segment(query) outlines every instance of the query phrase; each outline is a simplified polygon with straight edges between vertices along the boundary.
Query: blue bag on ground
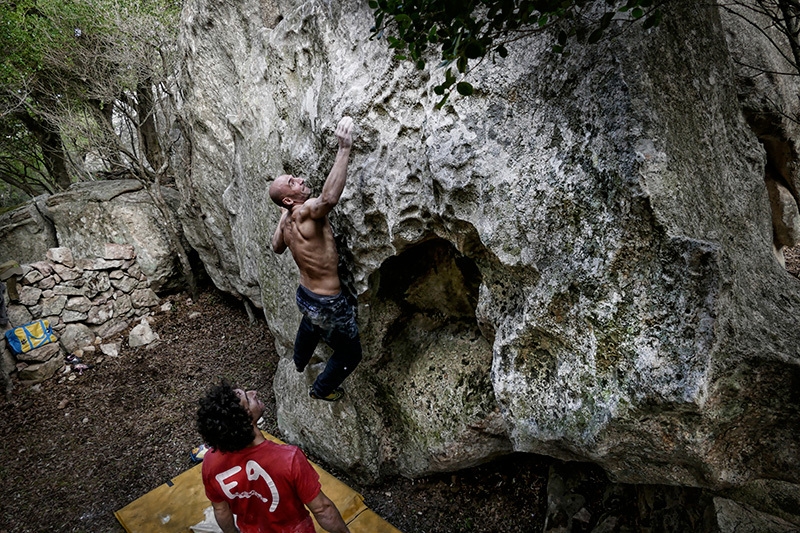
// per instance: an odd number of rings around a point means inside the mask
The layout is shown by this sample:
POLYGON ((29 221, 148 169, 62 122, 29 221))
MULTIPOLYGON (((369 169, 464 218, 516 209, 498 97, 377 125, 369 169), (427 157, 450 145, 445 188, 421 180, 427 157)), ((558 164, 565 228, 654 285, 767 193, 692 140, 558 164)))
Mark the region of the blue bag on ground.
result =
POLYGON ((16 354, 22 354, 49 343, 57 341, 48 320, 37 320, 12 329, 5 332, 6 339, 11 350, 16 354))

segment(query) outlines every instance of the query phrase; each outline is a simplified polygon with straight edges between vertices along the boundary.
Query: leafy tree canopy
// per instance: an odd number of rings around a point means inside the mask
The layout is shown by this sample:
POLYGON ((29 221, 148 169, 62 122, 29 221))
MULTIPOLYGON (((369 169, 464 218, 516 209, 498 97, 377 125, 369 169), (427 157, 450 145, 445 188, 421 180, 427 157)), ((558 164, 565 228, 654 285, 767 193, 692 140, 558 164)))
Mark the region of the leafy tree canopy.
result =
MULTIPOLYGON (((0 0, 0 179, 30 195, 62 189, 70 184, 80 172, 82 154, 90 150, 105 150, 104 160, 119 160, 120 143, 113 140, 114 132, 110 130, 111 108, 139 110, 153 99, 146 93, 174 72, 173 58, 166 57, 175 50, 180 0, 0 0)), ((139 124, 152 117, 152 112, 139 113, 139 124)))
MULTIPOLYGON (((141 54, 148 43, 148 36, 142 32, 144 21, 150 22, 151 27, 169 31, 170 26, 163 23, 176 19, 180 6, 178 1, 136 0, 0 0, 0 84, 7 92, 9 88, 31 90, 48 81, 51 86, 56 81, 48 78, 57 73, 73 81, 69 74, 87 74, 87 68, 103 66, 106 76, 114 76, 114 82, 119 85, 135 86, 136 71, 131 72, 137 54, 141 54)), ((112 79, 102 78, 81 80, 90 83, 108 83, 112 79)))
POLYGON ((569 38, 592 44, 598 42, 614 19, 643 20, 644 29, 659 25, 662 14, 653 0, 574 0, 368 0, 374 15, 373 38, 386 37, 389 47, 394 50, 396 59, 412 61, 419 69, 424 69, 431 50, 438 50, 442 65, 447 67, 443 82, 435 87, 434 92, 443 97, 436 107, 443 106, 454 87, 458 93, 466 96, 473 93, 473 86, 462 79, 470 70, 470 62, 479 61, 492 52, 503 58, 508 55, 507 45, 531 33, 548 29, 556 36, 552 47, 554 53, 565 53, 569 38))

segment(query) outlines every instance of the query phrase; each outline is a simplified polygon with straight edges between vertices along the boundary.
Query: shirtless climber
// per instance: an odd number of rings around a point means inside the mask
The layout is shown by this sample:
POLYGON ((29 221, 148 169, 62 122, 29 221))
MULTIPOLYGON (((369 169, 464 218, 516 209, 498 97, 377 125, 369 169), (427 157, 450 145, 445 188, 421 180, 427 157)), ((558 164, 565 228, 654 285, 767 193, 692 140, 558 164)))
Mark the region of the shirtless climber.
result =
POLYGON ((280 255, 289 247, 300 274, 300 284, 296 293, 296 302, 303 316, 296 336, 293 359, 298 372, 303 372, 321 339, 334 350, 324 370, 316 379, 309 392, 311 398, 337 402, 345 393, 340 386, 361 360, 362 350, 354 310, 343 294, 338 273, 338 254, 327 214, 337 205, 346 182, 346 173, 352 142, 353 120, 349 117, 342 117, 335 131, 339 146, 334 165, 323 186, 320 196, 313 199, 304 179, 290 175, 281 175, 274 180, 269 189, 270 198, 282 208, 282 215, 272 240, 272 250, 280 255))

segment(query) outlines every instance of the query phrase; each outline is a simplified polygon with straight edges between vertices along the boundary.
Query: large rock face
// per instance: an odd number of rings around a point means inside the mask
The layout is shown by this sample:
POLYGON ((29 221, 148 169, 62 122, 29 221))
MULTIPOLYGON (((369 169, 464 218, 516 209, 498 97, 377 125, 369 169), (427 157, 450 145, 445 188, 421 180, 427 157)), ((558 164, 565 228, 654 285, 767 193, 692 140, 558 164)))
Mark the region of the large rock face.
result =
MULTIPOLYGON (((550 55, 551 38, 543 35, 516 43, 505 61, 487 62, 472 75, 477 94, 438 112, 432 88, 444 74, 439 70, 421 73, 392 61, 384 43, 367 40, 372 20, 365 2, 190 0, 185 6, 182 33, 186 56, 184 117, 192 145, 191 171, 179 183, 186 198, 186 232, 218 286, 248 296, 262 307, 283 355, 275 383, 280 426, 288 438, 366 480, 395 473, 411 476, 469 466, 512 450, 594 460, 620 481, 727 487, 762 478, 800 482, 800 354, 800 283, 785 272, 774 253, 772 215, 765 181, 767 154, 739 100, 747 101, 729 51, 757 37, 723 24, 718 13, 688 1, 676 2, 656 31, 629 30, 623 39, 585 48, 575 45, 569 58, 550 55), (272 255, 269 242, 280 214, 265 192, 273 176, 286 172, 308 177, 318 192, 335 156, 334 125, 344 113, 353 116, 358 127, 346 189, 331 217, 340 250, 342 278, 357 299, 365 359, 346 383, 348 398, 335 405, 309 401, 306 390, 323 363, 299 376, 288 359, 299 318, 293 299, 298 276, 290 255, 272 255)), ((787 191, 798 191, 790 156, 783 177, 787 191)), ((787 124, 782 146, 795 154, 787 124)))

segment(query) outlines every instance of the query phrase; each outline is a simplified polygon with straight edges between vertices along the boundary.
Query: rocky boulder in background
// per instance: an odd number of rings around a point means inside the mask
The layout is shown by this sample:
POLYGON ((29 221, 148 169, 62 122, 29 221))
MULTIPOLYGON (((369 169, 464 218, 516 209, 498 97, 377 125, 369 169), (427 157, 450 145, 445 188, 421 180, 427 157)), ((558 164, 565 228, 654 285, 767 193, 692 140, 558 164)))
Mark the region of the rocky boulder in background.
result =
MULTIPOLYGON (((14 260, 21 264, 43 261, 49 249, 59 247, 68 248, 78 257, 105 257, 108 242, 133 246, 142 272, 150 282, 150 287, 158 292, 183 288, 184 282, 177 259, 177 254, 165 228, 164 218, 140 182, 132 179, 74 183, 68 190, 58 194, 41 196, 17 209, 3 215, 0 220, 0 261, 14 260)), ((170 208, 176 212, 181 207, 178 193, 173 189, 162 187, 162 193, 170 208)))
MULTIPOLYGON (((596 462, 618 481, 716 488, 743 487, 763 479, 800 483, 800 352, 800 284, 780 266, 767 185, 768 149, 745 109, 740 73, 734 65, 735 43, 762 39, 754 32, 724 24, 718 12, 689 1, 674 2, 656 30, 631 29, 621 38, 586 47, 575 45, 567 58, 550 54, 551 37, 541 35, 514 43, 506 60, 487 61, 472 74, 477 93, 437 112, 432 88, 444 74, 394 63, 384 43, 368 40, 372 15, 364 2, 230 1, 189 0, 184 9, 182 47, 186 56, 184 119, 192 146, 191 172, 181 177, 186 233, 218 287, 249 297, 262 307, 284 356, 274 381, 280 427, 288 439, 367 481, 393 474, 415 476, 469 466, 513 450, 596 462), (298 277, 290 255, 274 256, 269 243, 280 214, 265 194, 271 179, 282 172, 305 176, 318 193, 336 154, 334 128, 341 115, 351 115, 358 127, 344 195, 331 217, 340 251, 342 279, 357 300, 365 359, 345 384, 349 395, 337 405, 310 401, 306 393, 326 354, 300 376, 289 359, 299 317, 293 297, 298 277)), ((796 110, 797 100, 786 98, 767 110, 788 151, 782 185, 797 202, 796 127, 781 117, 777 107, 796 110)), ((776 92, 797 95, 796 85, 776 92)), ((772 77, 770 84, 794 83, 772 77)))
POLYGON ((16 209, 0 215, 0 264, 13 260, 20 264, 35 262, 43 259, 48 249, 57 246, 56 233, 52 223, 42 212, 46 212, 45 203, 48 198, 47 194, 36 198, 16 209))
MULTIPOLYGON (((73 353, 79 356, 85 351, 95 351, 95 345, 124 331, 138 318, 148 314, 160 302, 137 263, 134 246, 106 243, 102 256, 93 258, 76 258, 68 247, 52 248, 46 252, 46 260, 20 266, 22 274, 18 290, 19 300, 11 301, 8 310, 11 328, 39 319, 47 320, 65 353, 73 353)), ((16 356, 4 353, 2 363, 3 379, 13 370, 18 370, 19 381, 33 383, 48 379, 64 366, 63 354, 46 346, 16 356), (5 364, 10 359, 15 365, 5 364)))

